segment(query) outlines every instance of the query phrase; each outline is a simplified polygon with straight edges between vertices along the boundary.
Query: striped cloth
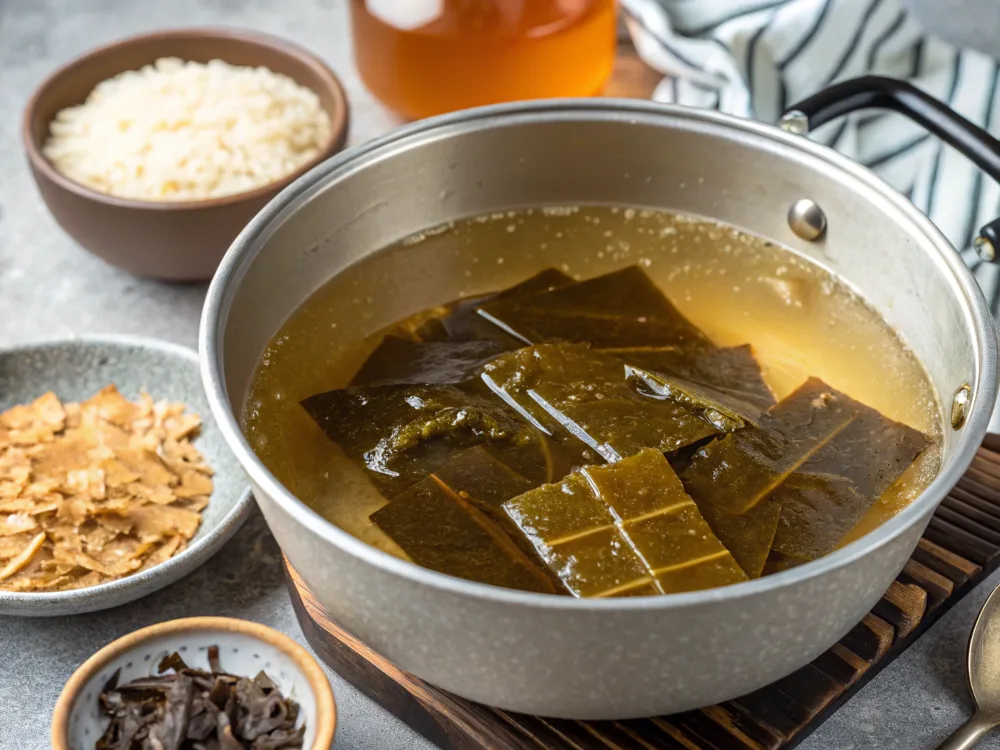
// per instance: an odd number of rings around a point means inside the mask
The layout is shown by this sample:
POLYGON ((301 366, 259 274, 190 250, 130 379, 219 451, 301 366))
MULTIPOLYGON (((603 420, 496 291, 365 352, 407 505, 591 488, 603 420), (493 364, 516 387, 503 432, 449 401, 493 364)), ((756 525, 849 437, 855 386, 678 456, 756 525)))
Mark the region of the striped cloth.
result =
MULTIPOLYGON (((909 80, 994 134, 1000 129, 1000 61, 974 50, 958 50, 927 34, 899 0, 620 0, 635 47, 647 64, 667 75, 653 94, 656 100, 712 109, 774 123, 788 106, 836 81, 870 73, 909 80)), ((953 243, 976 276, 995 314, 1000 314, 1000 269, 994 264, 982 263, 970 245, 980 225, 1000 216, 1000 188, 961 155, 898 114, 860 112, 821 127, 810 136, 871 168, 923 210, 953 243)))

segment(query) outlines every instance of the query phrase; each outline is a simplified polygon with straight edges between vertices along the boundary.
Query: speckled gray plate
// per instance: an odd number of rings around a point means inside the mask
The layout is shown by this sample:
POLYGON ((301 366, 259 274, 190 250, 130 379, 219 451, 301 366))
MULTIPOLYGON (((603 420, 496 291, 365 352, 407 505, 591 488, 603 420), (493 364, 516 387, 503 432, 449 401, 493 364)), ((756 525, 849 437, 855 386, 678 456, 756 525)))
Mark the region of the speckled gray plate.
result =
POLYGON ((51 616, 89 612, 124 604, 164 587, 193 571, 223 546, 245 520, 253 504, 243 472, 225 444, 213 420, 201 384, 196 351, 156 340, 119 336, 102 336, 55 340, 0 349, 0 411, 20 403, 29 402, 50 389, 66 402, 85 399, 109 384, 115 384, 126 397, 134 399, 145 389, 155 398, 182 401, 205 420, 202 433, 194 442, 215 470, 213 494, 195 538, 183 552, 157 566, 125 578, 85 589, 51 593, 13 593, 0 591, 0 615, 51 616))

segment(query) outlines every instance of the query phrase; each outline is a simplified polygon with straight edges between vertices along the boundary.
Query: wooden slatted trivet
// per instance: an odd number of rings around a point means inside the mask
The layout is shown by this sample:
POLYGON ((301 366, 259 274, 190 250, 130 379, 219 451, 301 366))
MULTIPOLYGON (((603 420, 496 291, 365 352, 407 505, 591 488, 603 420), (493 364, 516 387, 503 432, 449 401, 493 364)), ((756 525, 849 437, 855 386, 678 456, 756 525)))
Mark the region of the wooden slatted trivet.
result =
POLYGON ((293 604, 305 636, 316 652, 339 674, 444 750, 785 750, 800 741, 982 579, 1000 565, 1000 452, 982 447, 965 475, 939 508, 908 564, 876 606, 848 635, 812 663, 788 677, 747 696, 720 705, 672 716, 620 722, 576 722, 517 715, 486 707, 449 695, 396 668, 336 625, 295 573, 286 567, 293 604))

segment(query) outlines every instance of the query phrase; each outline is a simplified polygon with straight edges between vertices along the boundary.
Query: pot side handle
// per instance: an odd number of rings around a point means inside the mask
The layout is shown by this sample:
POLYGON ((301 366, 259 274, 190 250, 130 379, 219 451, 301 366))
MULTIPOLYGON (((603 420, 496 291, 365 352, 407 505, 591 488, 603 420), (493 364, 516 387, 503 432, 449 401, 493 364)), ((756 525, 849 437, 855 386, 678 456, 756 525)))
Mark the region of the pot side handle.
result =
MULTIPOLYGON (((996 181, 1000 183, 1000 142, 982 128, 974 124, 938 100, 906 81, 880 76, 863 76, 834 84, 792 106, 780 120, 781 127, 792 132, 803 134, 832 120, 859 110, 874 108, 891 110, 902 114, 931 132, 966 156, 996 181)), ((996 262, 1000 253, 1000 217, 982 227, 975 241, 976 248, 983 260, 996 262)))

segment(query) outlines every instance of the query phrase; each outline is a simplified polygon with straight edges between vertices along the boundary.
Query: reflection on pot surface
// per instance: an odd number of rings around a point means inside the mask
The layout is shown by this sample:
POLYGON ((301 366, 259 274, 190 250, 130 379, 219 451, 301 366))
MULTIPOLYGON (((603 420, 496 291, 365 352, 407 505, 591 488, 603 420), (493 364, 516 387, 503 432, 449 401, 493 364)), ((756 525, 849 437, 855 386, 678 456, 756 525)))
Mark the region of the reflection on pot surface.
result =
POLYGON ((827 271, 788 250, 713 222, 647 209, 593 206, 505 211, 448 224, 376 253, 334 278, 301 306, 270 343, 256 371, 243 425, 254 450, 283 484, 328 520, 382 550, 444 573, 527 591, 599 597, 669 593, 732 584, 807 562, 865 534, 900 510, 929 484, 939 468, 940 410, 928 377, 914 354, 867 303, 827 271), (413 295, 409 317, 394 321, 386 314, 396 291, 418 273, 452 281, 452 288, 413 295))

